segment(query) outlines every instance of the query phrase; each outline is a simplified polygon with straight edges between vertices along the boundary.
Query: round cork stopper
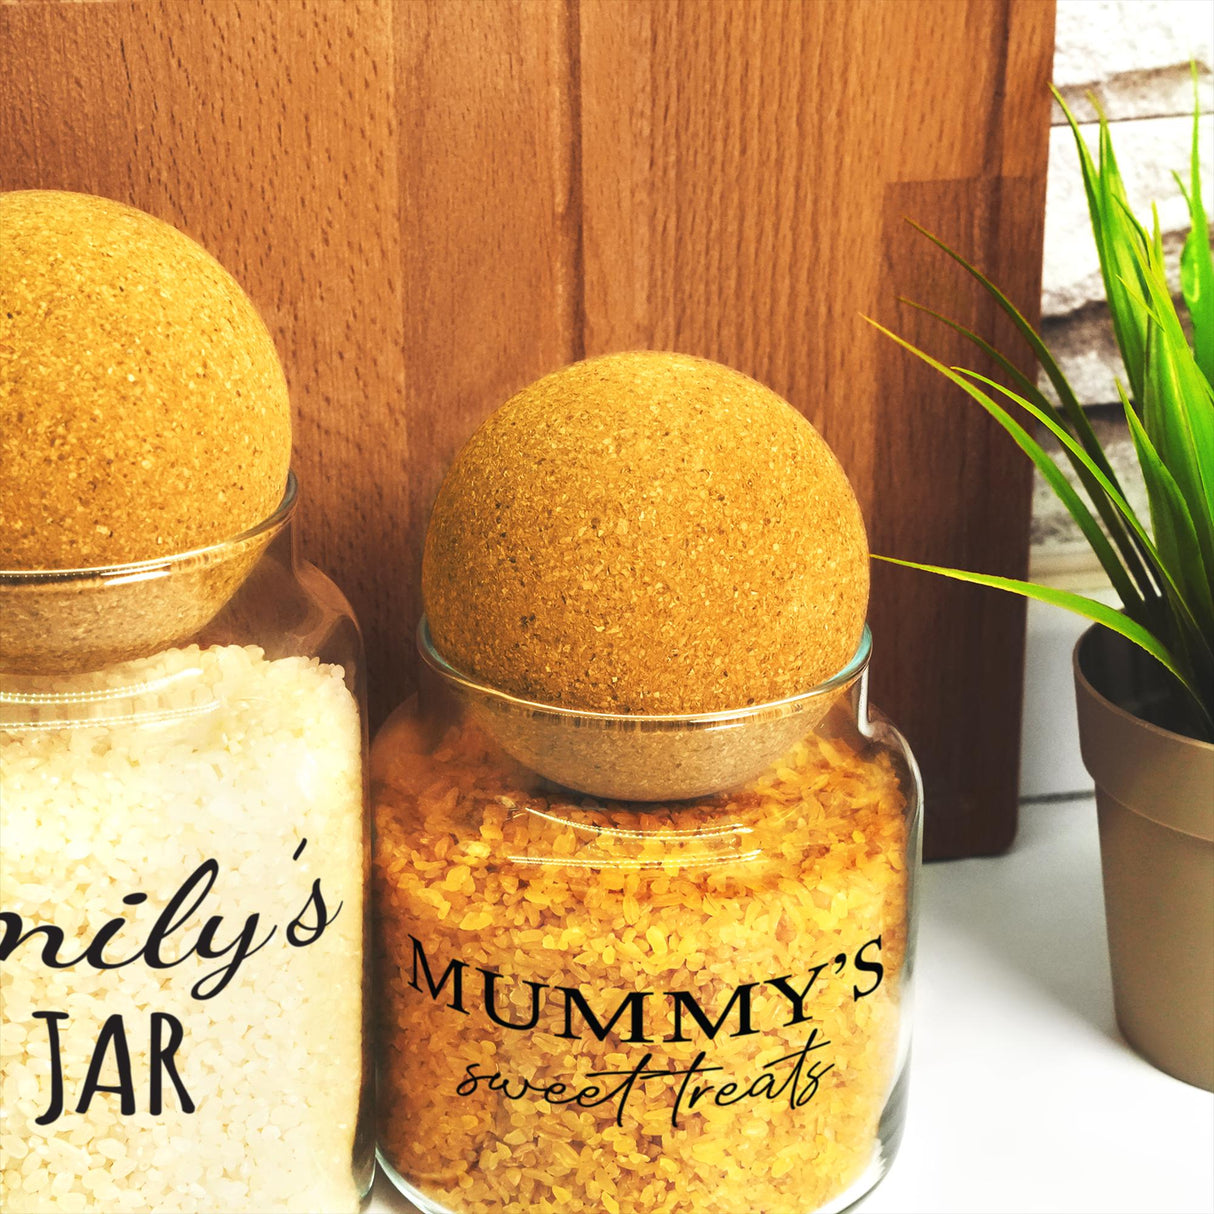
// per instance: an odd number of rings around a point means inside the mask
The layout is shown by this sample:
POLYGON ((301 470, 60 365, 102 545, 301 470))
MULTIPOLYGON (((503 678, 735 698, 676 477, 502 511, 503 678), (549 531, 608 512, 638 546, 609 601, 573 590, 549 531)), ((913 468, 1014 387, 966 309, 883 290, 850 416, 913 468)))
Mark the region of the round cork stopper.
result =
POLYGON ((198 244, 163 221, 111 200, 53 190, 0 193, 0 569, 86 568, 155 558, 207 545, 237 535, 271 514, 283 496, 292 445, 287 387, 272 339, 254 306, 231 276, 198 244))
POLYGON ((863 630, 869 586, 867 538, 857 500, 839 463, 817 431, 781 397, 741 373, 703 359, 671 353, 630 352, 586 360, 547 376, 512 397, 481 426, 457 457, 437 495, 423 561, 423 596, 435 646, 453 666, 517 696, 572 708, 650 714, 710 712, 767 702, 805 691, 841 669, 856 651, 863 630))

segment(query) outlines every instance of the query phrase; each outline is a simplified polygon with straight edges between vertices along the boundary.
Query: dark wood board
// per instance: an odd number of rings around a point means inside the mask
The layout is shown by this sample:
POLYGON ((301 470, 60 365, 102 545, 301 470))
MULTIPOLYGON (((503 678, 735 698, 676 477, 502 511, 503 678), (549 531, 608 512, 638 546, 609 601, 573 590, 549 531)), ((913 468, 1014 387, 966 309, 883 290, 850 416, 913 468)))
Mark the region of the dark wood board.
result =
MULTIPOLYGON (((868 313, 957 360, 960 347, 895 301, 906 293, 996 333, 992 309, 902 221, 909 214, 982 261, 1031 317, 1038 300, 1053 0, 856 0, 852 3, 697 0, 109 0, 0 5, 0 188, 61 187, 118 196, 178 224, 205 243, 250 290, 280 344, 294 397, 303 549, 346 589, 366 629, 376 720, 412 686, 420 543, 430 502, 447 462, 480 419, 517 386, 581 354, 641 346, 681 349, 726 360, 781 390, 825 432, 858 488, 876 552, 1021 575, 1027 560, 1029 473, 1022 455, 986 418, 862 322, 868 313)), ((881 567, 874 578, 874 696, 909 734, 928 780, 928 855, 984 854, 1004 849, 1014 833, 1024 610, 1015 599, 881 567)))

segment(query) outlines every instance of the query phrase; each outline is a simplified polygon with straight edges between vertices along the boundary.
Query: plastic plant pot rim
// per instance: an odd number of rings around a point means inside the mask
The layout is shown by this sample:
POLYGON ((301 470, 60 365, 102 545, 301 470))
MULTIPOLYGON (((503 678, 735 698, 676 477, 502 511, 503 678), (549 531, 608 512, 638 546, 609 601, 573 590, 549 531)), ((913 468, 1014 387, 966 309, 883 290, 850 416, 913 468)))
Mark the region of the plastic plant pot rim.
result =
POLYGON ((196 548, 134 562, 86 568, 73 568, 46 570, 0 570, 0 586, 23 587, 57 585, 78 582, 122 583, 170 574, 178 569, 192 569, 218 562, 255 543, 267 543, 291 521, 298 502, 298 482, 293 471, 289 471, 283 495, 278 505, 271 514, 251 527, 229 538, 196 548))
POLYGON ((1072 652, 1081 755, 1099 793, 1113 798, 1131 812, 1159 826, 1208 843, 1214 840, 1214 810, 1207 792, 1214 783, 1214 744, 1182 734, 1139 718, 1096 688, 1084 668, 1084 663, 1096 660, 1088 644, 1101 627, 1095 624, 1082 634, 1072 652))
POLYGON ((1119 718, 1125 723, 1162 739, 1177 740, 1188 746, 1195 747, 1199 753, 1203 750, 1214 754, 1214 743, 1179 733, 1136 716, 1096 688, 1083 668, 1085 644, 1090 636, 1103 625, 1093 624, 1080 635, 1072 650, 1072 666, 1075 680, 1092 699, 1098 702, 1103 710, 1119 718))
POLYGON ((866 622, 856 652, 843 668, 818 685, 789 697, 741 708, 689 714, 654 714, 612 713, 599 710, 587 710, 526 699, 484 683, 453 666, 435 647, 426 618, 423 614, 417 628, 417 649, 425 664, 445 681, 480 699, 496 702, 500 707, 529 715, 581 721, 588 720, 610 727, 633 728, 649 726, 660 729, 694 730, 787 715, 799 711, 815 700, 836 695, 866 672, 872 653, 872 634, 866 622))

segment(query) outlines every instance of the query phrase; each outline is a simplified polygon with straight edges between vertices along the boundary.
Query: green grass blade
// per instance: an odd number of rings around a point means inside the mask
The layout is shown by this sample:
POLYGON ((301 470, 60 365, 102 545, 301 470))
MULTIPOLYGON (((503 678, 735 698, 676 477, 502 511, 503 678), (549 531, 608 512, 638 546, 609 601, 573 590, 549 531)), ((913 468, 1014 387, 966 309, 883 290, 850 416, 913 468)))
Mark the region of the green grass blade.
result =
POLYGON ((1015 579, 969 572, 882 556, 874 554, 875 558, 888 563, 948 577, 955 580, 1010 592, 1065 609, 1105 626, 1143 649, 1163 665, 1191 695, 1209 729, 1214 731, 1214 716, 1196 688, 1182 671, 1169 649, 1141 624, 1106 604, 1075 593, 1015 579))
POLYGON ((1145 533, 1140 526, 1137 534, 1126 528, 1122 515, 1130 510, 1118 481, 1110 468, 1106 471, 1098 466, 1083 449, 1075 444, 1061 426, 1058 413, 1034 382, 981 336, 943 315, 903 297, 903 302, 933 317, 960 334, 994 360, 1023 389, 1024 399, 994 381, 959 368, 952 368, 963 374, 971 374, 1001 391, 1040 420, 1060 439, 1070 462, 1117 548, 1122 560, 1145 600, 1157 593, 1157 588, 1143 563, 1146 550, 1143 540, 1145 533), (1035 412, 1026 401, 1031 403, 1039 412, 1035 412))
POLYGON ((1150 238, 1129 210, 1124 187, 1118 170, 1108 125, 1102 114, 1099 131, 1100 169, 1096 187, 1100 220, 1093 216, 1093 227, 1099 222, 1103 235, 1101 246, 1101 266, 1112 323, 1134 399, 1141 402, 1146 372, 1146 340, 1148 320, 1138 301, 1126 290, 1126 283, 1133 280, 1141 264, 1140 250, 1150 245, 1150 238))
POLYGON ((1088 454, 1112 478, 1113 473, 1088 419, 1064 374, 1046 345, 1016 306, 989 278, 939 238, 913 220, 907 220, 910 224, 951 258, 976 280, 1009 318, 1029 346, 1057 393, 1065 414, 1088 454))
POLYGON ((1038 468, 1071 514, 1098 558, 1127 610, 1134 611, 1142 607, 1142 598, 1108 539, 1093 517, 1090 511, 1052 459, 1016 420, 985 393, 954 371, 874 321, 868 321, 877 328, 954 383, 980 404, 1012 437, 1038 468))
POLYGON ((1201 559, 1214 571, 1214 405, 1208 382, 1197 368, 1182 332, 1173 335, 1161 326, 1153 328, 1149 345, 1148 374, 1143 409, 1144 430, 1188 506, 1201 559))
POLYGON ((1214 569, 1204 561, 1191 513, 1172 475, 1160 459, 1146 431, 1123 392, 1123 405, 1147 489, 1156 544, 1162 561, 1171 571, 1195 617, 1192 640, 1208 662, 1214 665, 1214 569))
POLYGON ((1033 460, 1069 510, 1091 545, 1126 609, 1137 619, 1154 622, 1158 615, 1158 598, 1130 592, 1133 588, 1104 535, 1055 464, 1011 417, 988 396, 961 376, 967 376, 991 387, 1041 421, 1059 440, 1067 451, 1083 465, 1129 526, 1150 562, 1166 599, 1186 636, 1200 638, 1202 629, 1182 587, 1177 583, 1172 570, 1160 555, 1153 540, 1121 493, 1086 454, 1076 441, 1055 419, 1051 408, 1041 409, 1004 386, 976 372, 948 368, 880 325, 869 322, 959 386, 996 418, 1033 460))
POLYGON ((899 301, 937 320, 962 336, 980 349, 1000 366, 1014 381, 1020 385, 1026 394, 1031 394, 1042 402, 1043 406, 1053 411, 1053 407, 1034 382, 996 348, 977 333, 941 313, 904 296, 900 296, 899 301))
MULTIPOLYGON (((1091 464, 1089 471, 1129 526, 1142 547, 1169 603, 1187 633, 1210 635, 1210 629, 1200 622, 1184 586, 1177 580, 1174 566, 1170 565, 1125 498, 1111 483, 1106 481, 1099 469, 1091 464)), ((1072 437, 1059 427, 1048 412, 1043 412, 999 383, 973 371, 959 372, 985 383, 1016 403, 1043 423, 1077 459, 1082 460, 1086 457, 1072 437)), ((1122 602, 1132 614, 1139 616, 1135 604, 1122 602)), ((1142 615, 1154 614, 1154 605, 1148 602, 1142 615)))
POLYGON ((1196 66, 1192 67, 1195 99, 1190 169, 1190 188, 1187 192, 1177 178, 1189 208, 1191 227, 1182 252, 1181 263, 1181 278, 1182 290, 1193 326, 1195 361, 1208 382, 1214 383, 1214 258, 1211 253, 1210 232, 1201 194, 1200 171, 1200 107, 1198 99, 1196 66))
POLYGON ((1190 508, 1206 560, 1214 564, 1214 390, 1196 363, 1172 301, 1162 261, 1148 254, 1141 281, 1147 297, 1141 302, 1151 322, 1147 364, 1147 380, 1141 404, 1143 425, 1163 463, 1170 469, 1190 508))
POLYGON ((1067 118, 1079 155, 1091 226, 1096 246, 1113 328, 1134 399, 1141 400, 1145 375, 1146 317, 1128 296, 1122 284, 1124 279, 1133 277, 1136 250, 1150 242, 1147 234, 1129 209, 1106 118, 1093 98, 1100 120, 1098 143, 1099 165, 1094 162, 1074 115, 1055 89, 1055 95, 1067 118))
POLYGON ((1102 245, 1103 237, 1103 229, 1099 221, 1101 214, 1097 199, 1096 186, 1099 176, 1086 141, 1083 137, 1078 122, 1061 94, 1055 86, 1051 83, 1050 90, 1063 112, 1073 137, 1080 163, 1081 175, 1084 184, 1093 234, 1102 266, 1104 261, 1102 245))

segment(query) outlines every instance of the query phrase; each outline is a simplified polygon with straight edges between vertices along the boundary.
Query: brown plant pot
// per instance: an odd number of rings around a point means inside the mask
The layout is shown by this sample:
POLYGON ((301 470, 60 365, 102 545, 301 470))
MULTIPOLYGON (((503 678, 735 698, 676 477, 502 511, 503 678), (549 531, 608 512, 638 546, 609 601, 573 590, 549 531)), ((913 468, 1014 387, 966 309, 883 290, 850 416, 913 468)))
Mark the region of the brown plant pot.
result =
POLYGON ((1176 705, 1154 660, 1120 637, 1099 625, 1088 630, 1076 645, 1073 662, 1082 758, 1096 785, 1106 914, 1117 1021, 1129 1044, 1157 1068, 1198 1087, 1214 1091, 1214 745, 1176 732, 1176 705))

